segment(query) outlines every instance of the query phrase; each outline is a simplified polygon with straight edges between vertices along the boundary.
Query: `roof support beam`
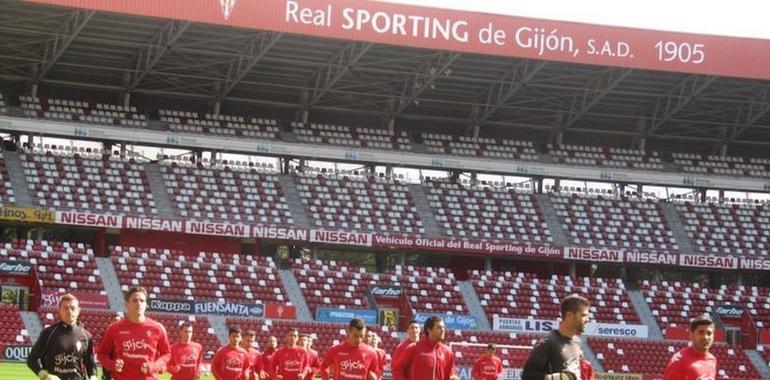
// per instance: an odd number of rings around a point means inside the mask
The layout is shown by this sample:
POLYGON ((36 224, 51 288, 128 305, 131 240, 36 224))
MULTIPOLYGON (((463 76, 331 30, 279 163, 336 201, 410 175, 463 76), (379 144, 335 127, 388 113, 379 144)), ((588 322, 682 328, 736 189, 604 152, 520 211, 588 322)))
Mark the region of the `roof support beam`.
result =
POLYGON ((615 88, 620 83, 632 73, 632 69, 611 68, 604 71, 595 79, 593 84, 590 88, 586 88, 582 94, 574 96, 569 111, 563 120, 563 124, 559 126, 561 130, 567 130, 571 127, 591 109, 595 105, 615 88))
POLYGON ((664 97, 658 98, 650 108, 648 119, 649 125, 644 134, 652 134, 658 130, 705 90, 708 86, 716 80, 716 76, 691 75, 675 87, 664 97))
POLYGON ((311 74, 309 81, 312 91, 304 107, 305 109, 309 109, 313 107, 332 89, 334 85, 352 69, 373 45, 372 43, 356 42, 350 42, 343 49, 336 54, 323 66, 311 74))
POLYGON ((220 91, 217 95, 219 99, 225 98, 243 79, 253 68, 268 52, 278 41, 282 37, 283 33, 262 32, 255 36, 244 50, 246 53, 235 61, 229 64, 226 74, 227 76, 220 91))
POLYGON ((736 138, 754 125, 762 118, 770 112, 770 86, 767 86, 761 93, 756 100, 751 102, 744 108, 739 111, 735 126, 733 128, 728 138, 728 142, 734 142, 736 138))
POLYGON ((542 70, 547 63, 546 61, 524 60, 515 65, 512 69, 500 76, 499 80, 487 88, 483 93, 482 98, 485 102, 478 114, 478 120, 472 120, 471 122, 477 124, 482 124, 492 116, 542 70))
POLYGON ((79 10, 71 13, 52 40, 43 47, 42 58, 39 68, 34 74, 33 81, 38 82, 46 75, 57 62, 70 45, 76 38, 93 16, 96 11, 88 10, 79 10))
POLYGON ((171 20, 158 30, 151 40, 149 45, 143 48, 138 54, 135 63, 132 65, 133 69, 126 84, 126 89, 130 92, 137 88, 143 79, 150 73, 157 63, 171 47, 189 27, 191 23, 188 21, 171 20))
POLYGON ((436 79, 443 75, 449 75, 448 69, 451 65, 460 55, 460 53, 437 53, 427 62, 411 77, 404 81, 397 104, 396 104, 391 118, 398 116, 417 100, 418 97, 427 89, 431 87, 436 79))

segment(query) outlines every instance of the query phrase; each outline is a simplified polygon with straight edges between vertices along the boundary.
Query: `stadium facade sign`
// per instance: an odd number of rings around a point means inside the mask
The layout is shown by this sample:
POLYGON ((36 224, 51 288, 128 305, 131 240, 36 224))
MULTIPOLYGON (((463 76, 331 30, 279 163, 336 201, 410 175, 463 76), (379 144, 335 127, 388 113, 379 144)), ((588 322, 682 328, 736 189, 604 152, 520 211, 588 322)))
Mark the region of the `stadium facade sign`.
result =
MULTIPOLYGON (((547 333, 554 329, 558 328, 558 321, 554 320, 527 319, 519 318, 508 318, 493 316, 493 330, 498 331, 529 333, 547 333)), ((583 335, 590 336, 625 338, 649 338, 649 326, 641 325, 598 323, 593 322, 586 325, 583 335)))
POLYGON ((7 260, 9 261, 0 262, 0 274, 5 275, 21 276, 25 276, 29 274, 32 270, 32 265, 28 262, 19 261, 11 260, 7 260))
POLYGON ((185 221, 181 220, 157 218, 149 218, 129 216, 125 216, 123 222, 124 228, 129 229, 149 230, 169 232, 185 232, 185 221))
POLYGON ((147 306, 148 310, 153 311, 159 312, 178 313, 193 313, 195 309, 195 304, 193 301, 179 300, 154 299, 150 299, 147 306))
POLYGON ((0 360, 6 361, 19 362, 26 362, 30 352, 31 352, 32 346, 28 345, 8 345, 1 348, 0 351, 1 355, 0 360))
POLYGON ((739 269, 739 262, 738 258, 730 256, 713 256, 703 255, 681 254, 679 256, 679 265, 683 267, 715 268, 722 269, 739 269))
POLYGON ((121 215, 97 214, 87 212, 65 211, 56 211, 56 222, 59 224, 63 224, 87 226, 113 228, 123 228, 123 219, 121 215))
POLYGON ((187 220, 185 224, 185 232, 190 234, 211 235, 221 236, 240 237, 244 238, 250 236, 250 229, 247 225, 223 223, 204 222, 187 220))
POLYGON ((208 315, 210 314, 217 315, 234 316, 245 317, 264 318, 264 304, 246 304, 230 302, 194 302, 194 314, 208 315))
POLYGON ((234 27, 296 34, 448 51, 605 66, 761 79, 770 79, 770 44, 769 40, 695 34, 551 20, 383 2, 346 0, 319 0, 311 2, 296 0, 262 0, 258 1, 214 0, 142 0, 122 1, 66 0, 24 0, 31 2, 159 18, 183 20, 234 27))
POLYGON ((403 293, 402 287, 399 285, 372 285, 369 289, 369 294, 375 298, 389 298, 393 299, 400 298, 403 293))
POLYGON ((744 308, 740 305, 723 304, 718 306, 716 311, 719 316, 723 318, 741 318, 744 312, 744 308))
POLYGON ((278 240, 301 241, 309 241, 309 231, 304 228, 299 228, 280 226, 275 226, 253 225, 251 228, 251 237, 262 239, 278 240))
POLYGON ((514 332, 518 333, 522 332, 533 332, 538 333, 545 332, 549 332, 557 327, 558 325, 555 321, 551 320, 530 319, 512 318, 493 316, 493 330, 498 331, 514 332))
POLYGON ((295 306, 291 305, 287 305, 265 304, 264 313, 264 318, 269 319, 297 319, 297 310, 295 306))
POLYGON ((420 325, 424 324, 426 320, 432 316, 438 316, 443 319, 447 329, 460 330, 473 330, 478 329, 478 321, 474 316, 462 315, 431 313, 424 313, 418 312, 413 315, 413 317, 420 325))
POLYGON ((566 247, 564 250, 564 258, 570 260, 577 260, 595 262, 608 262, 623 263, 625 260, 625 251, 603 248, 581 247, 566 247))
POLYGON ((376 325, 378 320, 378 315, 376 310, 366 309, 350 309, 328 308, 316 308, 316 321, 334 323, 349 323, 352 318, 360 318, 368 325, 376 325))
POLYGON ((601 323, 590 323, 586 325, 583 335, 604 337, 623 338, 649 338, 649 327, 644 325, 617 324, 601 323))
POLYGON ((456 239, 419 237, 402 235, 374 235, 372 243, 373 247, 451 251, 469 253, 476 253, 488 255, 522 256, 546 258, 561 258, 563 254, 560 246, 542 245, 527 243, 456 239))
POLYGON ((314 229, 310 231, 310 242, 314 242, 330 244, 364 246, 368 247, 372 246, 372 234, 346 231, 331 231, 314 229))
MULTIPOLYGON (((78 300, 81 308, 90 309, 109 309, 109 298, 105 295, 96 293, 68 292, 75 296, 78 300)), ((57 307, 61 296, 65 294, 61 292, 48 292, 41 295, 41 302, 42 306, 57 307)))
POLYGON ((56 215, 55 211, 31 207, 21 207, 5 205, 0 205, 0 220, 30 223, 56 223, 56 215))

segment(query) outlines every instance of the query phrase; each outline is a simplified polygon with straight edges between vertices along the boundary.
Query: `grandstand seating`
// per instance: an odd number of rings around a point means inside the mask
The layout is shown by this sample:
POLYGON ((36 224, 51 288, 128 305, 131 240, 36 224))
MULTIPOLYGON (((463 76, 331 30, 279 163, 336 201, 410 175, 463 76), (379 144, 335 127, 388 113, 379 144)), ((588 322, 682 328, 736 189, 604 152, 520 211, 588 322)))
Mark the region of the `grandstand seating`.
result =
POLYGON ((169 129, 174 132, 206 134, 231 137, 242 137, 260 139, 276 139, 280 138, 280 128, 277 121, 273 119, 216 114, 190 112, 171 110, 165 110, 161 109, 159 112, 160 121, 168 123, 169 129))
POLYGON ((393 269, 387 270, 385 275, 380 275, 379 281, 384 279, 393 284, 400 284, 409 299, 412 309, 419 312, 432 313, 430 312, 465 315, 469 314, 458 284, 453 273, 444 268, 421 267, 396 265, 393 269))
POLYGON ((656 252, 678 252, 679 248, 660 204, 654 199, 641 199, 624 196, 588 196, 565 193, 552 193, 550 197, 557 215, 562 219, 562 225, 572 243, 597 247, 618 248, 656 252))
POLYGON ((298 122, 293 122, 292 127, 295 135, 298 141, 303 142, 317 144, 327 144, 379 149, 396 150, 412 150, 411 145, 407 133, 403 131, 399 132, 394 132, 384 129, 353 127, 341 125, 334 125, 315 123, 310 123, 306 125, 298 122))
POLYGON ((541 339, 545 336, 541 334, 526 334, 491 332, 455 330, 447 333, 446 339, 446 343, 450 344, 454 353, 457 366, 463 366, 472 367, 475 362, 484 352, 486 344, 491 343, 497 345, 496 355, 502 360, 503 368, 523 368, 525 363, 529 356, 531 348, 541 339), (516 348, 510 347, 498 347, 502 345, 520 346, 516 348))
MULTIPOLYGON (((588 344, 608 371, 619 373, 641 373, 657 375, 662 375, 669 360, 672 355, 689 344, 685 341, 659 341, 628 339, 588 338, 588 344)), ((718 365, 718 378, 743 379, 761 379, 760 375, 756 369, 751 363, 745 352, 739 347, 716 343, 709 351, 716 356, 718 365)))
POLYGON ((453 237, 493 239, 538 242, 552 242, 553 240, 536 197, 533 193, 519 191, 512 188, 481 185, 476 186, 440 181, 429 181, 425 185, 427 189, 427 198, 436 215, 436 219, 446 234, 453 237))
POLYGON ((770 289, 746 286, 724 285, 717 289, 710 289, 697 283, 679 282, 667 282, 655 283, 645 280, 639 284, 640 290, 662 329, 671 326, 687 326, 692 316, 714 311, 721 304, 738 304, 743 305, 758 328, 767 328, 770 324, 770 289))
POLYGON ((673 153, 672 156, 674 163, 681 166, 684 171, 690 173, 723 175, 736 176, 745 176, 770 178, 770 159, 764 158, 749 158, 730 156, 707 155, 692 153, 673 153))
POLYGON ((82 101, 57 99, 39 98, 28 96, 21 96, 19 99, 23 110, 28 117, 67 121, 108 125, 144 128, 148 128, 147 116, 137 111, 136 107, 111 104, 97 103, 82 101))
POLYGON ((147 313, 148 317, 157 321, 164 325, 167 331, 171 345, 175 343, 179 340, 178 328, 183 322, 190 321, 194 324, 193 340, 201 344, 204 349, 204 357, 211 357, 221 346, 221 345, 207 317, 203 316, 199 316, 168 313, 147 313))
POLYGON ((5 158, 2 151, 0 151, 0 203, 4 204, 15 203, 16 199, 15 194, 10 181, 10 176, 6 162, 5 158))
POLYGON ((424 229, 408 186, 397 181, 381 177, 369 177, 365 175, 305 172, 297 172, 297 189, 308 214, 316 226, 332 229, 340 229, 389 233, 424 234, 424 229))
POLYGON ((104 294, 100 274, 97 268, 93 252, 89 246, 81 243, 56 242, 24 240, 15 240, 3 244, 0 248, 0 258, 12 260, 28 261, 35 266, 42 291, 62 293, 66 291, 72 291, 104 294))
POLYGON ((497 159, 509 159, 514 160, 535 161, 539 159, 536 151, 532 142, 496 138, 474 137, 428 133, 423 133, 422 138, 427 148, 428 153, 434 153, 467 156, 497 159))
POLYGON ((0 114, 4 114, 8 112, 7 105, 4 95, 1 92, 0 95, 0 114))
POLYGON ((549 278, 538 278, 536 274, 528 273, 494 272, 490 271, 482 272, 475 270, 470 273, 470 280, 479 297, 486 314, 491 323, 494 316, 554 320, 560 317, 560 302, 564 297, 576 293, 588 298, 591 303, 591 318, 596 321, 605 323, 640 324, 640 319, 633 306, 622 279, 611 279, 580 277, 573 279, 569 277, 553 275, 549 278))
POLYGON ((676 206, 681 215, 687 235, 694 241, 698 253, 717 255, 725 254, 730 255, 736 255, 767 256, 770 245, 770 210, 763 205, 727 205, 711 203, 695 203, 687 202, 677 204, 676 206))
POLYGON ((31 341, 20 315, 19 308, 15 305, 10 305, 0 302, 0 345, 10 344, 8 345, 30 344, 31 341))
POLYGON ((21 159, 30 192, 38 206, 65 209, 85 210, 118 214, 157 214, 157 208, 149 184, 144 165, 131 158, 127 158, 116 155, 105 155, 80 151, 76 148, 66 147, 57 148, 53 146, 44 150, 25 151, 21 153, 21 159))
POLYGON ((178 161, 161 161, 160 168, 171 199, 182 217, 200 220, 237 223, 294 224, 284 193, 277 176, 268 168, 251 166, 221 165, 207 167, 202 164, 178 161))
POLYGON ((185 257, 182 252, 165 249, 122 247, 111 247, 112 259, 124 292, 131 286, 140 285, 147 287, 151 298, 197 300, 224 300, 238 302, 265 303, 286 303, 288 300, 276 267, 271 258, 235 254, 231 255, 201 252, 194 258, 185 257))
POLYGON ((548 144, 548 150, 556 159, 558 163, 572 165, 586 165, 633 169, 654 170, 663 170, 664 168, 658 152, 647 152, 634 149, 576 145, 563 144, 559 145, 548 144))

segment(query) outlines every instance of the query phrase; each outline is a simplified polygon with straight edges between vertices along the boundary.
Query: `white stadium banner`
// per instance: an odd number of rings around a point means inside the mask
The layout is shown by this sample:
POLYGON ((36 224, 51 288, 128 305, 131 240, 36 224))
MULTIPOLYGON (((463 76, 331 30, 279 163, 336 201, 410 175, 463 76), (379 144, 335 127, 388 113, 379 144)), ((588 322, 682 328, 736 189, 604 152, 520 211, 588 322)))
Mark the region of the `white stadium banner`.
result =
MULTIPOLYGON (((558 321, 552 320, 532 319, 508 318, 497 316, 493 316, 493 330, 497 331, 531 333, 545 333, 558 328, 558 321)), ((620 324, 601 323, 593 322, 587 325, 583 335, 591 336, 627 338, 649 338, 649 330, 648 326, 642 325, 620 324)))

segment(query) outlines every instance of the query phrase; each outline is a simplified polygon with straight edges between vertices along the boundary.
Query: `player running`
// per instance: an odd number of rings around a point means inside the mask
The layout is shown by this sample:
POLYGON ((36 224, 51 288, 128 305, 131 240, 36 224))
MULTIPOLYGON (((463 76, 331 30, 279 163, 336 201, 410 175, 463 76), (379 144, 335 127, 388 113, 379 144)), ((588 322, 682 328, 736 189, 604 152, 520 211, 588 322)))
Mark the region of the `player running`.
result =
POLYGON ((155 380, 158 374, 166 368, 170 357, 170 350, 169 343, 165 328, 159 323, 145 316, 147 305, 147 292, 145 288, 138 286, 130 289, 125 296, 126 318, 112 323, 107 328, 103 336, 97 352, 97 356, 102 366, 109 370, 114 380, 155 380))
POLYGON ((376 351, 363 342, 364 332, 367 329, 362 319, 354 318, 349 323, 347 330, 347 340, 328 349, 318 370, 325 374, 328 369, 332 370, 334 380, 376 380, 378 377, 378 363, 376 351))
POLYGON ((201 364, 203 359, 203 348, 199 343, 192 341, 193 331, 193 323, 188 321, 179 326, 179 341, 170 347, 171 355, 168 366, 168 371, 171 375, 171 380, 194 380, 199 377, 201 364))
POLYGON ((215 354, 211 363, 211 370, 212 374, 216 380, 244 380, 251 366, 248 354, 240 345, 242 339, 241 330, 238 326, 230 326, 228 330, 228 344, 220 348, 215 354))
POLYGON ((272 358, 270 366, 268 370, 273 380, 302 380, 306 375, 308 364, 308 356, 307 352, 304 348, 297 345, 299 337, 299 333, 297 329, 290 329, 286 335, 285 346, 277 350, 272 358))
POLYGON ((96 369, 93 356, 92 335, 79 323, 78 319, 80 312, 79 301, 73 294, 63 294, 59 301, 59 310, 60 322, 44 328, 30 352, 27 361, 27 366, 42 380, 96 380, 96 369))

